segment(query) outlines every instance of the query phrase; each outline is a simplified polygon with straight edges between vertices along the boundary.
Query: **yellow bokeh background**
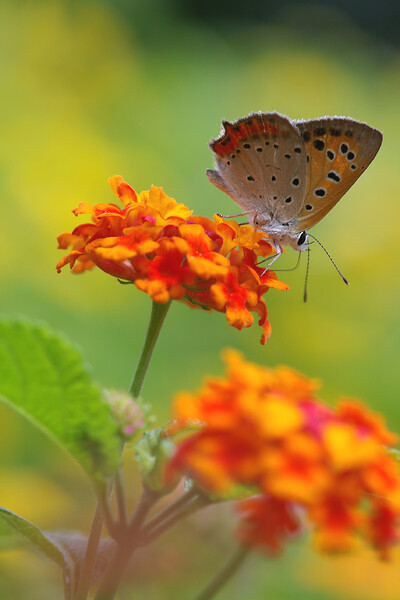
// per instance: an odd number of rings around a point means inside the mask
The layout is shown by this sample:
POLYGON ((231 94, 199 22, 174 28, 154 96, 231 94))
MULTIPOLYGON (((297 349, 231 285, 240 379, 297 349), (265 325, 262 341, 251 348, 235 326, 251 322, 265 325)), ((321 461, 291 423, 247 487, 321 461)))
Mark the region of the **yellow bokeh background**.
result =
MULTIPOLYGON (((243 351, 247 358, 266 365, 287 364, 323 381, 322 397, 332 403, 339 395, 356 396, 385 415, 392 430, 400 431, 399 379, 400 287, 398 249, 400 206, 399 150, 400 128, 400 49, 347 14, 342 3, 283 3, 281 11, 252 20, 221 16, 220 20, 189 18, 178 1, 133 1, 3 0, 0 6, 0 181, 2 232, 0 239, 1 312, 6 315, 22 314, 63 332, 80 347, 97 381, 104 385, 127 389, 144 336, 151 305, 149 298, 131 286, 122 286, 98 270, 76 277, 66 270, 57 276, 54 266, 61 256, 55 237, 80 223, 70 212, 81 200, 93 203, 114 201, 106 179, 119 173, 138 191, 160 184, 168 194, 202 215, 237 212, 232 200, 210 185, 203 172, 213 164, 207 142, 219 133, 221 119, 234 119, 256 110, 277 111, 296 119, 345 114, 383 130, 384 144, 372 165, 334 210, 314 230, 352 284, 344 287, 324 253, 313 246, 307 305, 302 302, 305 260, 298 270, 278 273, 291 287, 290 292, 269 291, 267 298, 273 337, 261 348, 258 326, 239 332, 228 326, 223 315, 197 311, 178 304, 171 307, 144 388, 144 398, 153 404, 161 422, 170 416, 170 401, 175 390, 196 388, 205 375, 222 373, 219 350, 230 345, 243 351)), ((88 529, 94 501, 90 487, 75 462, 7 408, 0 405, 0 503, 47 529, 88 529)), ((251 592, 251 598, 331 600, 393 600, 400 595, 398 556, 391 565, 381 565, 369 550, 351 558, 321 558, 311 550, 309 541, 291 546, 279 560, 255 556, 219 597, 233 600, 251 592)), ((222 517, 209 511, 169 533, 132 574, 132 589, 140 598, 192 598, 233 550, 228 507, 222 517)), ((21 550, 0 553, 0 598, 63 598, 54 565, 21 550)), ((293 267, 297 257, 289 250, 278 267, 293 267)), ((126 588, 120 598, 131 598, 133 592, 126 588)))

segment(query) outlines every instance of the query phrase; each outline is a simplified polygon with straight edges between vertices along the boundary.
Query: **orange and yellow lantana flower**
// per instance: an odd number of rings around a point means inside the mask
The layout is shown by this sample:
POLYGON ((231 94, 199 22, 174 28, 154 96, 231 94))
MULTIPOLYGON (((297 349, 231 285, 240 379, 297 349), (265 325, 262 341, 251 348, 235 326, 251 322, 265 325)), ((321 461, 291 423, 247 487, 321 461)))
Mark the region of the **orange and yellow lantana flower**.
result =
POLYGON ((110 178, 111 187, 123 205, 122 209, 115 203, 91 205, 83 202, 73 211, 75 215, 89 214, 93 222, 80 225, 70 233, 62 233, 58 239, 60 249, 73 248, 57 265, 58 272, 68 263, 74 273, 80 273, 96 265, 105 272, 123 280, 133 282, 137 288, 147 293, 158 303, 165 303, 172 299, 183 301, 192 306, 224 312, 229 324, 239 329, 251 326, 254 320, 253 312, 259 315, 259 324, 263 329, 262 344, 268 339, 270 332, 267 310, 263 296, 271 288, 286 290, 287 285, 277 280, 275 273, 257 265, 260 259, 272 255, 274 251, 263 232, 256 231, 249 225, 240 225, 216 215, 213 220, 203 217, 194 217, 186 206, 169 197, 158 186, 137 194, 120 176, 110 178))
POLYGON ((197 430, 182 438, 170 466, 170 473, 185 473, 207 491, 224 496, 244 486, 258 494, 239 503, 240 515, 239 536, 245 545, 260 546, 278 552, 285 538, 299 530, 299 513, 305 514, 315 528, 315 539, 318 546, 327 551, 343 551, 351 549, 361 535, 376 548, 382 557, 387 557, 390 546, 397 541, 400 508, 400 477, 397 463, 386 448, 397 440, 385 427, 381 419, 355 400, 343 400, 335 410, 325 405, 316 397, 317 383, 286 367, 271 369, 247 362, 234 350, 225 353, 227 372, 225 377, 208 380, 198 394, 180 393, 175 402, 175 430, 179 424, 197 423, 197 430))

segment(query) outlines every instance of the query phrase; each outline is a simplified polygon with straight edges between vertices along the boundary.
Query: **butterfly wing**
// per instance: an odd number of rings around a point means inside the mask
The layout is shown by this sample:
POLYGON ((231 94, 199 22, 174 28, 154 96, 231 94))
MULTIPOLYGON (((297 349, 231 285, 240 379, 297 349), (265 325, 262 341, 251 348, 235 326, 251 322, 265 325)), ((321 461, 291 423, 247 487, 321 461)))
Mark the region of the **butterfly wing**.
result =
POLYGON ((220 136, 211 142, 210 147, 215 155, 217 170, 207 170, 206 174, 211 183, 229 195, 246 211, 253 211, 261 215, 266 213, 277 218, 278 220, 287 222, 298 214, 304 202, 306 186, 306 156, 305 147, 298 129, 285 117, 276 113, 253 113, 248 116, 233 122, 223 122, 220 136))
POLYGON ((316 224, 329 212, 348 190, 372 161, 378 151, 382 141, 382 133, 366 124, 347 118, 334 117, 314 120, 295 122, 303 140, 306 149, 308 164, 306 193, 304 203, 296 218, 291 226, 291 231, 300 232, 309 228, 316 224))

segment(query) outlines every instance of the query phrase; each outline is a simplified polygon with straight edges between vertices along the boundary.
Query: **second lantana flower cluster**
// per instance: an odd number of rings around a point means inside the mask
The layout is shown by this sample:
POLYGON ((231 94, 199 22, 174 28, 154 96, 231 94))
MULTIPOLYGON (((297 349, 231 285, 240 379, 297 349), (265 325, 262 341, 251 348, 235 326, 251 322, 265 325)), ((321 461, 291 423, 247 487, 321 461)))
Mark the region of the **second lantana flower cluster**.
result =
POLYGON ((285 290, 289 286, 277 280, 275 273, 258 264, 264 258, 272 255, 274 251, 263 232, 256 231, 249 225, 239 225, 215 214, 214 219, 193 216, 189 209, 166 195, 161 188, 155 187, 137 194, 120 176, 110 178, 111 188, 122 203, 123 209, 113 203, 91 205, 83 202, 73 211, 75 215, 89 214, 93 222, 80 225, 71 232, 61 234, 58 239, 60 249, 73 248, 57 265, 58 270, 69 263, 74 273, 80 273, 96 265, 105 272, 122 280, 132 282, 159 303, 165 303, 172 299, 183 301, 192 306, 224 312, 229 324, 239 329, 251 326, 254 320, 253 313, 259 315, 259 324, 263 329, 262 344, 268 339, 270 332, 267 309, 263 296, 271 288, 285 290))
POLYGON ((388 556, 389 548, 398 541, 400 509, 400 477, 397 462, 387 449, 397 438, 386 429, 381 418, 355 400, 343 400, 335 410, 323 404, 316 395, 317 383, 287 367, 271 369, 245 361, 237 351, 226 351, 227 373, 225 377, 211 379, 196 393, 180 393, 175 402, 175 420, 170 429, 183 435, 170 466, 170 473, 185 473, 207 492, 221 498, 246 493, 249 497, 239 503, 240 520, 239 537, 246 546, 265 548, 274 552, 279 551, 286 538, 300 529, 300 514, 315 527, 315 539, 319 548, 329 552, 352 550, 360 536, 375 547, 383 558, 388 556), (198 430, 184 435, 185 428, 190 424, 198 430))

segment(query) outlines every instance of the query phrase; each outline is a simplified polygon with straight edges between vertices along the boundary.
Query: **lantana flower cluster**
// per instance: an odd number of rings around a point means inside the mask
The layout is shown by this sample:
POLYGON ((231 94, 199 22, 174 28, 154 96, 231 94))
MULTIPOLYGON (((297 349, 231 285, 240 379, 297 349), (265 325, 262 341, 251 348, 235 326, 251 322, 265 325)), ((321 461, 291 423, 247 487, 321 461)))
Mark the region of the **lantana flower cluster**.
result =
POLYGON ((72 212, 76 215, 89 214, 93 222, 79 225, 70 233, 63 233, 58 238, 60 249, 73 248, 57 265, 58 271, 68 263, 74 273, 80 273, 97 266, 110 275, 135 284, 137 288, 147 293, 158 303, 165 303, 172 299, 182 301, 192 306, 224 312, 230 325, 239 329, 251 326, 254 320, 253 313, 259 315, 259 324, 263 329, 262 344, 268 339, 270 332, 267 309, 263 296, 271 288, 286 290, 287 285, 277 280, 276 274, 258 263, 275 252, 268 242, 266 234, 255 230, 249 225, 239 225, 215 214, 214 219, 193 216, 189 209, 166 195, 159 186, 137 194, 119 175, 109 179, 112 189, 123 205, 123 209, 114 203, 91 205, 83 202, 72 212))
POLYGON ((263 548, 277 553, 286 539, 300 530, 300 523, 306 520, 313 525, 315 541, 320 549, 330 552, 351 550, 363 538, 379 551, 380 557, 387 558, 390 548, 397 540, 400 509, 400 478, 397 462, 387 449, 397 438, 386 429, 381 419, 355 400, 345 399, 334 409, 323 404, 316 396, 318 383, 286 367, 271 369, 245 361, 238 352, 231 350, 225 353, 227 372, 225 377, 210 379, 198 393, 181 393, 176 397, 174 427, 197 424, 197 430, 181 438, 170 467, 172 473, 184 473, 210 494, 225 497, 239 489, 248 489, 248 497, 237 504, 240 516, 238 533, 243 545, 263 548))

